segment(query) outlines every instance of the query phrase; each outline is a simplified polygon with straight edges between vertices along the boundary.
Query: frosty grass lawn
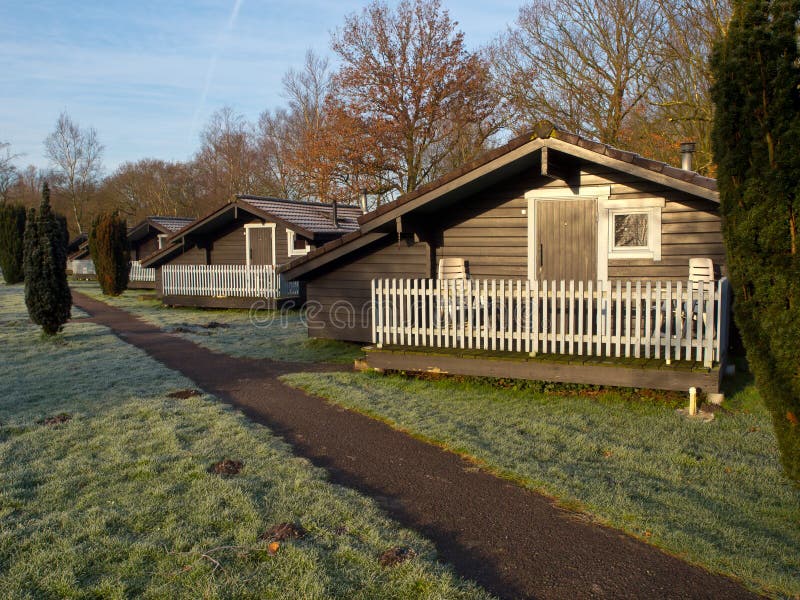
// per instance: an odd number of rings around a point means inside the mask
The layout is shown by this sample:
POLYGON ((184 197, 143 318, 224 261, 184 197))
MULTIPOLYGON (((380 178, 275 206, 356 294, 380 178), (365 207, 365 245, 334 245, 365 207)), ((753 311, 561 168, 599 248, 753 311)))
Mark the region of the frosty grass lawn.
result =
POLYGON ((56 341, 41 339, 37 329, 28 322, 22 302, 22 287, 0 285, 0 591, 0 597, 21 598, 154 598, 486 598, 485 593, 435 561, 433 545, 384 517, 372 501, 344 488, 326 482, 323 472, 296 456, 264 427, 258 426, 206 395, 180 401, 165 394, 190 387, 192 383, 94 324, 73 322, 56 341), (304 538, 283 542, 274 556, 259 535, 280 522, 298 522, 307 532, 304 538), (411 546, 418 556, 395 567, 382 567, 377 560, 382 551, 398 546, 411 546), (227 457, 245 463, 241 474, 224 477, 207 472, 210 464, 227 457), (72 418, 61 425, 43 425, 40 420, 64 413, 72 418))
POLYGON ((504 389, 479 381, 432 381, 360 373, 293 374, 283 378, 286 382, 468 456, 493 471, 559 499, 564 506, 587 512, 603 522, 631 533, 688 560, 739 579, 756 590, 774 595, 800 596, 800 491, 782 476, 770 419, 751 383, 741 377, 737 391, 726 399, 725 407, 711 423, 690 422, 676 413, 676 404, 651 399, 625 398, 613 393, 594 396, 515 389, 504 389))
POLYGON ((196 343, 215 351, 238 357, 305 362, 327 362, 350 363, 362 354, 359 345, 332 340, 309 339, 299 311, 289 311, 282 314, 277 311, 259 311, 252 316, 248 310, 236 309, 165 308, 157 299, 140 299, 155 294, 150 290, 129 290, 119 297, 104 296, 95 281, 75 282, 70 284, 75 290, 119 308, 126 310, 148 322, 169 331, 180 327, 183 331, 178 334, 196 343), (214 321, 225 326, 211 329, 202 326, 214 321))

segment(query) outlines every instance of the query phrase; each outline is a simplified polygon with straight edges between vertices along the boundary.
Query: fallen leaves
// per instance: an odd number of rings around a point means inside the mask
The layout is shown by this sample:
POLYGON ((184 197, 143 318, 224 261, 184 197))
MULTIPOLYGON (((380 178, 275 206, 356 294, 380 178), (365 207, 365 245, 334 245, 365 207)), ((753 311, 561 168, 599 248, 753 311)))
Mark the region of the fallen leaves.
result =
POLYGON ((211 473, 224 476, 231 475, 235 475, 239 473, 243 467, 243 462, 237 460, 225 459, 211 465, 208 470, 211 473))

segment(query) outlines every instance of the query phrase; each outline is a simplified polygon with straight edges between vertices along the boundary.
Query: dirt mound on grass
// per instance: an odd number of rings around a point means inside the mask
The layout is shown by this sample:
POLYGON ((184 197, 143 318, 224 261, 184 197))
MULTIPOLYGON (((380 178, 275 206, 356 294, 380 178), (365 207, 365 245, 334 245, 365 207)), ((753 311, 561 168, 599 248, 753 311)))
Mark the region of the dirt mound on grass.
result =
POLYGON ((298 539, 304 537, 306 533, 305 529, 301 526, 293 523, 285 522, 273 526, 260 535, 260 539, 263 540, 273 542, 282 542, 291 539, 298 539))
POLYGON ((211 473, 221 475, 235 475, 239 473, 243 467, 242 461, 227 459, 222 460, 211 465, 208 470, 211 473))
POLYGON ((387 567, 396 565, 404 562, 416 556, 416 552, 412 548, 406 547, 395 547, 387 550, 380 555, 379 562, 382 566, 387 567))
POLYGON ((49 426, 55 426, 66 423, 71 420, 72 416, 67 413, 59 413, 59 414, 37 421, 37 423, 42 425, 49 426))
POLYGON ((180 399, 186 399, 194 397, 201 396, 202 394, 201 390, 191 389, 185 389, 183 390, 178 390, 167 394, 167 398, 180 399))

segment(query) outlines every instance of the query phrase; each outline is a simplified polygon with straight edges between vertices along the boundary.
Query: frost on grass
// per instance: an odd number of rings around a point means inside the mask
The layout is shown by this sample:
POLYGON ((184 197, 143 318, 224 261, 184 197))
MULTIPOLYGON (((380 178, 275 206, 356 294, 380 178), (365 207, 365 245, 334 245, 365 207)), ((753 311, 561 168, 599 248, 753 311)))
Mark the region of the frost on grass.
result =
MULTIPOLYGON (((165 396, 171 391, 191 389, 192 383, 95 324, 68 323, 60 346, 39 341, 36 327, 23 322, 0 330, 0 507, 0 597, 60 597, 279 598, 486 598, 486 594, 436 562, 432 544, 384 517, 371 500, 325 481, 324 473, 292 455, 288 447, 269 432, 206 395, 176 401, 165 396), (275 523, 302 523, 307 535, 280 545, 280 552, 271 553, 261 534, 275 523), (374 559, 387 547, 406 546, 420 550, 418 557, 387 571, 374 559), (207 472, 208 465, 228 455, 247 465, 237 476, 223 478, 207 472), (63 413, 73 416, 70 422, 48 428, 36 422, 63 413)), ((0 287, 0 321, 20 311, 21 287, 0 287)))
POLYGON ((463 381, 424 381, 411 378, 355 373, 305 374, 286 375, 282 380, 341 405, 377 417, 393 425, 479 459, 481 463, 532 488, 557 497, 564 506, 591 513, 595 517, 697 563, 740 578, 758 590, 791 596, 800 595, 800 572, 797 558, 800 545, 800 493, 782 474, 770 419, 753 387, 744 382, 711 423, 690 421, 677 414, 673 405, 642 394, 634 399, 609 393, 586 396, 500 388, 486 383, 463 381))
POLYGON ((299 312, 291 311, 283 315, 272 310, 259 315, 258 326, 252 321, 248 310, 180 308, 165 307, 156 299, 143 297, 134 290, 117 297, 103 296, 95 282, 73 282, 72 287, 80 292, 132 313, 151 324, 215 351, 237 357, 303 362, 325 362, 350 363, 363 354, 359 345, 333 340, 309 339, 306 327, 299 312))

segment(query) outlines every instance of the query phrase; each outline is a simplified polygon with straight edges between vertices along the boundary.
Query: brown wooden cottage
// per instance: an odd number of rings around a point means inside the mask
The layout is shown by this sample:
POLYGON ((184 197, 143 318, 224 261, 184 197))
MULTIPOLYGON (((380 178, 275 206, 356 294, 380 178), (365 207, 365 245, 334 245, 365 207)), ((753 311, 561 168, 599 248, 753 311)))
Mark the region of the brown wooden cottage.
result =
POLYGON ((142 268, 141 262, 156 252, 164 248, 167 239, 173 234, 182 229, 194 221, 192 218, 160 216, 150 216, 128 229, 128 239, 130 246, 131 268, 128 288, 155 289, 156 285, 155 279, 156 273, 154 269, 142 268))
POLYGON ((369 343, 368 363, 375 367, 678 389, 694 386, 716 392, 727 343, 728 293, 715 180, 588 140, 542 123, 535 132, 517 138, 460 169, 358 218, 359 229, 295 259, 280 269, 286 277, 306 284, 310 335, 369 343))
POLYGON ((290 284, 276 273, 276 269, 295 257, 303 256, 320 246, 358 228, 357 218, 363 213, 359 207, 296 201, 239 194, 233 202, 228 203, 171 236, 164 248, 141 262, 143 267, 156 269, 157 289, 165 304, 214 307, 250 307, 256 298, 266 300, 271 307, 284 299, 297 299, 301 290, 297 284, 290 284))

